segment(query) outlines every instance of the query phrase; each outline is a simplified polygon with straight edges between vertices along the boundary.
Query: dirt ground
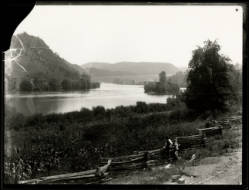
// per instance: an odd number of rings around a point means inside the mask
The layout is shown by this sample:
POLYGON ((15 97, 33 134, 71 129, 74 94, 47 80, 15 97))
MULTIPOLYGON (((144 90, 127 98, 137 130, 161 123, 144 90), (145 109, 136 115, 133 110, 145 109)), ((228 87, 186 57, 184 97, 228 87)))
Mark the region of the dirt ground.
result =
POLYGON ((197 177, 193 177, 182 175, 185 180, 185 184, 242 184, 242 153, 241 149, 240 149, 235 152, 230 153, 226 155, 217 157, 208 157, 201 160, 201 164, 197 166, 186 167, 184 171, 184 172, 197 177))
POLYGON ((179 175, 174 165, 168 166, 167 164, 155 167, 150 171, 145 171, 130 173, 130 175, 120 177, 110 180, 107 184, 201 184, 221 184, 242 184, 242 150, 238 149, 231 153, 222 156, 212 157, 207 157, 201 160, 197 166, 186 166, 184 170, 182 170, 183 174, 179 175), (173 180, 174 176, 178 178, 178 180, 173 180))

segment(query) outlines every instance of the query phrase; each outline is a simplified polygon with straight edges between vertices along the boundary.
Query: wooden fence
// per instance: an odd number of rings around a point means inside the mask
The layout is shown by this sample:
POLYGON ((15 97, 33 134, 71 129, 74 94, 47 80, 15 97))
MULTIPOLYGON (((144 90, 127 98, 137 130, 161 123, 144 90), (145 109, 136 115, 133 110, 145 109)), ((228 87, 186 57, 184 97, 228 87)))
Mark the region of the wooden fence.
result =
POLYGON ((67 182, 71 180, 81 180, 81 182, 86 184, 89 183, 97 183, 101 182, 101 180, 105 178, 108 174, 106 171, 103 176, 97 176, 96 173, 96 169, 92 169, 94 170, 82 171, 84 172, 79 172, 64 174, 57 175, 45 177, 35 178, 37 179, 26 180, 20 181, 17 183, 22 184, 40 184, 59 183, 63 183, 67 182))
POLYGON ((113 159, 112 160, 111 164, 108 170, 111 171, 115 171, 130 170, 134 169, 145 168, 150 165, 152 165, 158 163, 158 162, 154 160, 160 160, 161 158, 162 153, 164 149, 162 148, 153 150, 145 151, 134 151, 134 154, 126 156, 123 156, 111 158, 102 158, 101 161, 102 164, 107 163, 105 162, 109 159, 113 159))
POLYGON ((123 156, 111 158, 103 158, 101 159, 101 163, 106 163, 106 160, 110 159, 112 160, 111 164, 108 169, 110 171, 115 171, 128 170, 142 168, 144 164, 143 164, 146 158, 144 153, 140 153, 131 155, 125 156, 123 156))
POLYGON ((201 135, 191 135, 193 136, 189 136, 177 137, 176 138, 177 141, 180 145, 179 149, 182 150, 190 148, 200 147, 204 147, 206 143, 206 141, 205 136, 201 135))
POLYGON ((205 136, 207 137, 219 135, 221 136, 222 134, 222 128, 219 126, 215 127, 212 127, 208 128, 198 129, 199 131, 199 135, 201 136, 205 136))

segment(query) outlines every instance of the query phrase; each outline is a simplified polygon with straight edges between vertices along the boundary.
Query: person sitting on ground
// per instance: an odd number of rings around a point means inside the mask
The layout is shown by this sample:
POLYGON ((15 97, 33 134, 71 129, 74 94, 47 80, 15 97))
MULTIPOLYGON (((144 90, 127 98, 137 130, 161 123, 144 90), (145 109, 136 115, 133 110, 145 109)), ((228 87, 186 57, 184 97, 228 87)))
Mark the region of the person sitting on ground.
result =
POLYGON ((179 154, 179 148, 180 144, 178 143, 177 138, 176 138, 174 142, 175 148, 175 157, 178 161, 180 159, 179 154))
POLYGON ((107 171, 109 166, 111 165, 112 159, 109 159, 107 164, 103 166, 99 167, 96 168, 95 176, 102 177, 104 176, 106 171, 107 171))
POLYGON ((177 139, 175 139, 173 144, 172 145, 170 149, 170 161, 173 162, 174 162, 180 159, 179 154, 178 153, 180 144, 178 143, 177 139))
POLYGON ((170 147, 171 147, 173 143, 172 143, 171 139, 168 138, 168 136, 166 136, 165 147, 164 145, 165 153, 165 158, 169 159, 170 155, 169 156, 170 151, 170 147))
POLYGON ((170 160, 169 158, 170 162, 175 162, 173 161, 177 160, 176 153, 175 155, 176 150, 176 146, 175 142, 171 144, 170 147, 170 151, 169 149, 170 153, 169 151, 170 160))

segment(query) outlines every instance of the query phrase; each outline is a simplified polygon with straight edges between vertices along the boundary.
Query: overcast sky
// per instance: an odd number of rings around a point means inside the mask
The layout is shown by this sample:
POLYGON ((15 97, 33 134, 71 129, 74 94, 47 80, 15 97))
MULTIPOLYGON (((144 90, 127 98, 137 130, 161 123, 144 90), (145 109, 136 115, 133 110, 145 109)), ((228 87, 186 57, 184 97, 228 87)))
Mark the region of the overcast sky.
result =
POLYGON ((169 62, 179 67, 187 67, 189 61, 192 55, 192 51, 198 45, 202 45, 204 41, 208 39, 212 40, 216 39, 221 46, 222 53, 230 57, 234 63, 242 63, 242 7, 236 6, 134 6, 89 6, 84 5, 70 6, 52 6, 36 5, 32 11, 20 24, 14 34, 25 32, 42 38, 50 47, 55 52, 70 62, 76 64, 83 64, 87 62, 104 62, 137 61, 169 62))

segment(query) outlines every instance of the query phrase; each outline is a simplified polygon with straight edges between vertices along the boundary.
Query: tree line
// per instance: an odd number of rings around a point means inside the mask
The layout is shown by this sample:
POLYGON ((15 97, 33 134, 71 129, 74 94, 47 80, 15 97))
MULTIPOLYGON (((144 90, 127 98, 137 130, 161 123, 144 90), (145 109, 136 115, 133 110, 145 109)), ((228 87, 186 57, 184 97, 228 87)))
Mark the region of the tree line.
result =
POLYGON ((99 83, 90 81, 90 77, 88 75, 84 75, 82 74, 79 79, 70 79, 66 78, 62 80, 56 79, 57 78, 52 78, 48 79, 44 77, 35 76, 31 78, 25 77, 27 78, 22 79, 19 85, 19 90, 22 91, 59 91, 61 90, 65 91, 74 90, 85 90, 93 88, 97 88, 101 85, 99 83))

